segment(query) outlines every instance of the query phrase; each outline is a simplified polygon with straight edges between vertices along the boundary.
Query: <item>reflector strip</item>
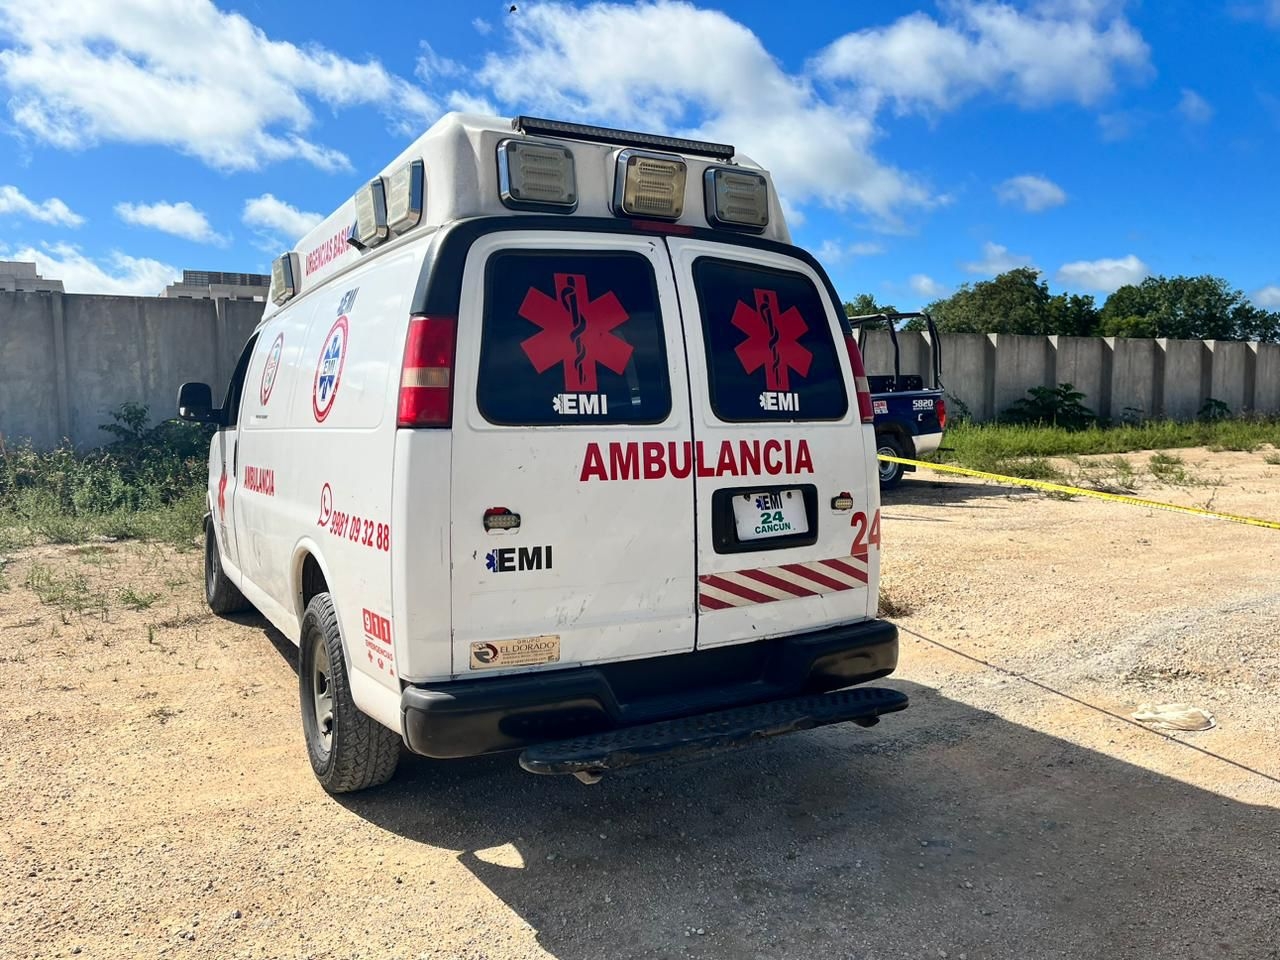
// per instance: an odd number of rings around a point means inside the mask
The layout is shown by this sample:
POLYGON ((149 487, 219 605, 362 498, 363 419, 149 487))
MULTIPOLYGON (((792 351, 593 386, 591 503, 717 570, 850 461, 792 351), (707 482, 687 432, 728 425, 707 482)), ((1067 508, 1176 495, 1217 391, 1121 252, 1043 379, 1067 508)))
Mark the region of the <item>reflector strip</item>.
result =
POLYGON ((868 581, 867 556, 849 556, 813 562, 789 564, 778 567, 758 568, 699 576, 699 607, 705 610, 720 610, 776 601, 819 596, 866 587, 868 581))

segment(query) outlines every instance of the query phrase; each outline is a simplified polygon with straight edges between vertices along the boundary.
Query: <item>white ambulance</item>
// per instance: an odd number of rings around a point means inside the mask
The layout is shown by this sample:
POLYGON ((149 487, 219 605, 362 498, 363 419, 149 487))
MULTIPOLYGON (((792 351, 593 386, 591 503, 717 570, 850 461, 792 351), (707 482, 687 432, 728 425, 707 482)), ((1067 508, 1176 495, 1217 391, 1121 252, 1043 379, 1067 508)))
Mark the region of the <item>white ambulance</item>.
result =
POLYGON ((602 773, 654 757, 705 751, 842 720, 868 725, 907 702, 896 690, 850 686, 892 673, 897 661, 897 629, 877 619, 880 521, 872 405, 861 362, 830 281, 813 256, 792 245, 769 175, 730 146, 537 119, 447 115, 274 265, 269 307, 239 360, 220 408, 206 384, 184 384, 178 397, 181 417, 218 424, 210 455, 205 590, 216 613, 255 608, 299 647, 301 707, 307 749, 318 780, 331 792, 358 790, 390 779, 402 748, 436 759, 518 749, 524 769, 596 780, 602 773))

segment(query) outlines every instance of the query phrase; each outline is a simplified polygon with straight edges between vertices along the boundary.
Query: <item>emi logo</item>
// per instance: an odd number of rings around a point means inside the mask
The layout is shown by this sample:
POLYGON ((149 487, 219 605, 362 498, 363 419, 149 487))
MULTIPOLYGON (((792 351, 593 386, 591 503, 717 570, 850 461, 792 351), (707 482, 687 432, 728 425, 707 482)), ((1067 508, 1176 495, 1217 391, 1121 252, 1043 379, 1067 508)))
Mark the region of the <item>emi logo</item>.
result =
POLYGON ((515 572, 535 570, 550 570, 553 566, 552 549, 550 545, 533 547, 510 547, 491 550, 486 556, 486 568, 491 572, 515 572))

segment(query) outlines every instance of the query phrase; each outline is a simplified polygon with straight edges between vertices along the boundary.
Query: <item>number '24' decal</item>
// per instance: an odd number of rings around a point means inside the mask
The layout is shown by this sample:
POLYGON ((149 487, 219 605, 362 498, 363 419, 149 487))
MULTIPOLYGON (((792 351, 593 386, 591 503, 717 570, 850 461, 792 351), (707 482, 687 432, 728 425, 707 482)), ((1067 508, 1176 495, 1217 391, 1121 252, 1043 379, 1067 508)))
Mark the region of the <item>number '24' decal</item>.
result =
POLYGON ((867 555, 869 551, 869 546, 879 549, 881 544, 880 523, 880 510, 876 509, 868 527, 868 519, 866 514, 862 512, 854 513, 851 520, 851 525, 855 532, 852 546, 850 551, 853 556, 867 555))

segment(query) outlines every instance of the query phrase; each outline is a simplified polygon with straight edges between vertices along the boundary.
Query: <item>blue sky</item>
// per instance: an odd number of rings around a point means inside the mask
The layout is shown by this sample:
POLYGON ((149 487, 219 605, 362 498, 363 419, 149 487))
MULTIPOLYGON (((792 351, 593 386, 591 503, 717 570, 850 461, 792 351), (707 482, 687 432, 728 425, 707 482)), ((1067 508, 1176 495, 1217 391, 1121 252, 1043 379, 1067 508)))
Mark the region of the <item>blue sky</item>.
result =
POLYGON ((0 0, 0 258, 32 259, 75 292, 156 293, 184 267, 265 272, 272 258, 447 110, 466 109, 510 116, 522 112, 726 140, 772 170, 798 242, 819 253, 843 296, 866 292, 907 309, 1017 265, 1036 265, 1055 289, 1104 295, 1147 274, 1221 274, 1263 306, 1280 307, 1280 264, 1275 245, 1280 203, 1274 176, 1280 133, 1280 0, 1125 2, 1118 0, 878 2, 591 3, 446 3, 405 0, 365 4, 252 0, 232 5, 193 0, 0 0))

